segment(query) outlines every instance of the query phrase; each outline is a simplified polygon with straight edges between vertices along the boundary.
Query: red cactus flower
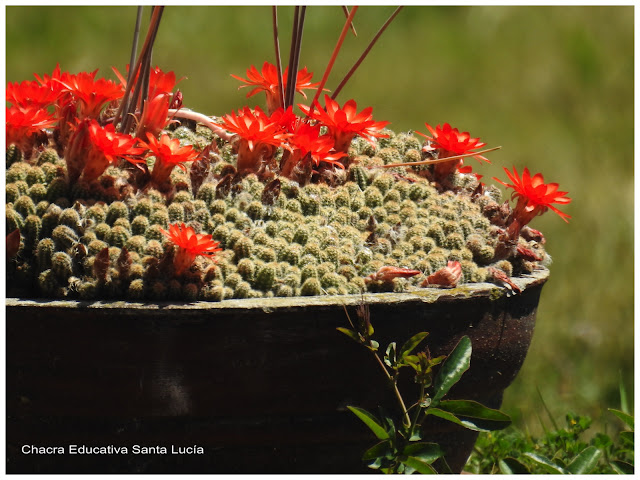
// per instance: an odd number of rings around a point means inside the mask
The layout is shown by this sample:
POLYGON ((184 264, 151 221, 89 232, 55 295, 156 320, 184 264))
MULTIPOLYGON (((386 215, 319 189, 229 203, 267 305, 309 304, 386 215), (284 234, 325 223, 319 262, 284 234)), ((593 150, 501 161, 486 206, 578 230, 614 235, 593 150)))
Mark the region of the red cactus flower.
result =
MULTIPOLYGON (((149 72, 149 83, 148 98, 153 98, 164 93, 171 93, 175 87, 182 79, 176 81, 176 77, 174 71, 164 72, 157 66, 151 68, 149 72)), ((120 81, 124 90, 127 84, 126 78, 114 67, 111 68, 120 81)), ((127 75, 129 70, 129 64, 126 67, 127 75)), ((137 73, 134 79, 134 84, 138 77, 137 73)))
POLYGON ((169 93, 161 93, 150 99, 145 101, 141 116, 136 133, 137 137, 142 138, 148 133, 154 136, 158 136, 163 129, 169 124, 168 112, 172 98, 169 93))
POLYGON ((157 184, 162 184, 168 180, 172 171, 176 165, 186 172, 186 168, 183 163, 194 161, 198 157, 198 153, 189 145, 181 147, 179 139, 171 139, 168 135, 164 134, 158 139, 150 133, 147 133, 148 142, 138 141, 141 146, 151 151, 155 158, 155 162, 152 172, 152 180, 157 184))
POLYGON ((14 144, 25 153, 33 147, 34 135, 54 124, 55 120, 47 110, 38 107, 36 105, 23 108, 16 106, 6 107, 6 145, 14 144))
MULTIPOLYGON (((256 87, 247 94, 247 99, 261 91, 265 91, 267 102, 267 109, 270 114, 282 107, 279 89, 279 84, 276 66, 268 62, 264 62, 261 74, 253 64, 246 72, 247 79, 231 74, 232 77, 245 83, 247 85, 241 85, 238 89, 250 86, 256 87)), ((311 83, 313 72, 308 72, 306 67, 297 72, 296 85, 296 90, 303 95, 307 99, 304 89, 315 89, 320 83, 311 83)), ((288 67, 285 67, 282 77, 282 85, 283 93, 286 89, 288 72, 288 67)))
POLYGON ((334 148, 334 141, 332 137, 325 135, 320 135, 321 126, 319 124, 313 125, 303 121, 298 121, 287 142, 292 151, 285 152, 281 170, 281 175, 289 177, 295 166, 306 158, 310 158, 317 167, 322 162, 329 163, 340 168, 345 168, 339 160, 347 154, 343 152, 336 152, 334 148))
POLYGON ((145 151, 142 148, 136 147, 137 139, 130 136, 130 135, 117 133, 113 124, 108 124, 102 128, 96 120, 91 120, 88 124, 88 138, 90 143, 90 147, 86 162, 84 166, 82 176, 88 182, 94 180, 100 176, 110 164, 115 164, 119 159, 124 159, 134 164, 141 163, 145 160, 136 157, 145 151))
POLYGON ((222 250, 219 246, 219 242, 212 240, 212 235, 202 234, 197 234, 192 227, 188 227, 183 223, 169 225, 169 231, 161 230, 164 235, 168 237, 171 242, 178 246, 178 250, 174 258, 175 275, 178 276, 185 272, 190 267, 197 256, 212 256, 217 252, 222 250))
POLYGON ((25 108, 31 106, 39 108, 45 108, 55 103, 58 96, 58 92, 54 91, 49 87, 41 85, 35 81, 24 81, 19 83, 17 82, 7 84, 6 95, 6 101, 11 103, 18 107, 25 108))
POLYGON ((81 72, 75 75, 71 75, 58 81, 64 85, 66 91, 71 92, 80 102, 81 118, 87 117, 92 118, 96 118, 99 114, 103 106, 108 102, 121 98, 124 92, 122 86, 110 80, 100 78, 96 80, 95 77, 97 70, 91 73, 81 72))
MULTIPOLYGON (((425 122, 425 124, 433 136, 433 138, 419 132, 415 132, 428 139, 432 144, 425 149, 430 150, 440 149, 443 157, 459 155, 470 153, 474 150, 486 146, 486 143, 480 142, 480 138, 471 138, 469 132, 460 133, 457 128, 452 128, 447 122, 441 127, 439 124, 435 129, 425 122)), ((481 155, 478 155, 473 157, 490 163, 490 161, 481 155)))
POLYGON ((517 198, 517 204, 511 215, 512 220, 518 223, 517 231, 531 221, 534 217, 543 213, 550 209, 559 215, 564 221, 568 223, 569 215, 557 209, 551 204, 568 204, 572 200, 564 195, 569 192, 558 191, 559 184, 555 183, 545 184, 542 174, 538 173, 531 177, 529 170, 525 167, 521 178, 514 166, 512 174, 506 167, 504 170, 509 178, 514 183, 510 184, 506 183, 494 177, 494 179, 503 185, 514 190, 511 198, 517 198))
POLYGON ((213 124, 236 134, 239 141, 238 148, 237 171, 257 171, 264 160, 269 161, 275 152, 275 147, 284 146, 282 142, 290 136, 279 124, 268 116, 258 106, 253 110, 245 106, 243 110, 239 110, 237 114, 233 112, 222 117, 222 123, 213 124))
POLYGON ((53 71, 51 76, 44 74, 42 78, 38 75, 34 73, 34 76, 39 84, 47 87, 58 95, 65 88, 63 84, 70 79, 71 75, 67 72, 62 72, 60 68, 59 64, 57 64, 53 71))
POLYGON ((374 122, 371 113, 373 107, 367 107, 358 114, 356 102, 352 100, 347 101, 341 109, 339 104, 327 95, 325 95, 326 112, 316 100, 313 108, 300 104, 298 105, 305 115, 309 116, 327 127, 335 142, 335 150, 342 152, 347 152, 353 138, 358 135, 366 139, 370 142, 373 142, 373 138, 384 138, 389 136, 379 131, 391 122, 385 121, 374 122))

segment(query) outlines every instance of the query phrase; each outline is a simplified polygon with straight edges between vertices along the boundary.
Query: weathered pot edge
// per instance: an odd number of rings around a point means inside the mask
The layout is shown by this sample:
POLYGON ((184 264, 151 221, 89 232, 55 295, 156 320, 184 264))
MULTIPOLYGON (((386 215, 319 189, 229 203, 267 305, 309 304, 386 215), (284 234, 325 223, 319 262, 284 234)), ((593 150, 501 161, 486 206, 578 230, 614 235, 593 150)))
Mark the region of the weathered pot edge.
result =
MULTIPOLYGON (((282 297, 247 299, 231 299, 220 302, 208 302, 204 301, 188 302, 167 301, 163 302, 96 301, 61 300, 14 298, 6 298, 4 307, 26 307, 83 308, 144 309, 155 308, 165 310, 196 310, 200 309, 215 310, 225 310, 232 309, 245 310, 260 309, 268 313, 283 309, 308 306, 324 306, 340 304, 347 306, 358 305, 363 301, 369 304, 385 303, 390 304, 412 301, 431 303, 460 300, 471 297, 486 297, 496 300, 511 293, 510 289, 490 283, 467 283, 451 289, 427 288, 415 289, 401 293, 365 293, 361 295, 335 295, 302 297, 282 297)), ((528 275, 510 279, 522 290, 546 283, 549 276, 549 269, 541 268, 528 275)))

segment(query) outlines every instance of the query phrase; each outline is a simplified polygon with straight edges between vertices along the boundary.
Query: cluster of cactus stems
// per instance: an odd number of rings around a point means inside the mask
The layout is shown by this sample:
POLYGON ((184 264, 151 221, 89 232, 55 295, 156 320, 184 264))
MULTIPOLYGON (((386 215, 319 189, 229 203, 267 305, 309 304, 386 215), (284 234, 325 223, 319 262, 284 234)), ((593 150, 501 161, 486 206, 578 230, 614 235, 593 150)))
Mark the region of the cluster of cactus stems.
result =
MULTIPOLYGON (((426 278, 453 262, 460 262, 463 283, 493 281, 492 267, 512 276, 531 271, 546 258, 540 233, 525 227, 515 249, 500 244, 502 226, 512 210, 502 203, 500 189, 487 186, 480 195, 476 176, 454 172, 449 180, 457 189, 440 191, 420 172, 407 167, 377 168, 391 163, 422 160, 422 144, 413 134, 385 131, 388 137, 372 143, 356 138, 349 149, 350 167, 334 170, 320 182, 303 185, 278 175, 264 182, 255 173, 233 178, 227 186, 223 181, 234 169, 236 157, 231 144, 217 139, 217 153, 209 155, 210 167, 206 177, 192 183, 193 171, 172 170, 172 190, 166 193, 153 188, 133 193, 127 189, 128 170, 112 166, 95 183, 67 183, 65 161, 49 147, 31 161, 24 161, 14 145, 7 151, 6 192, 6 232, 20 231, 19 249, 8 260, 9 292, 18 296, 91 299, 214 301, 235 298, 285 297, 332 294, 358 294, 364 291, 404 291, 422 287, 426 278), (177 223, 209 235, 221 248, 213 256, 198 256, 186 270, 177 275, 174 259, 178 249, 163 232, 177 223), (386 266, 420 272, 409 277, 374 275, 386 266)), ((202 150, 216 140, 208 129, 197 127, 195 132, 181 125, 170 136, 202 150)))
MULTIPOLYGON (((56 67, 52 74, 7 86, 6 216, 8 292, 9 296, 96 299, 219 301, 227 299, 355 294, 455 286, 461 283, 494 282, 519 292, 511 277, 528 273, 548 261, 542 234, 526 225, 536 216, 551 208, 565 220, 570 217, 552 205, 571 202, 555 183, 545 184, 541 174, 504 170, 512 184, 494 179, 513 191, 514 208, 502 200, 499 188, 485 185, 463 160, 469 156, 489 163, 483 141, 446 124, 434 128, 425 124, 431 135, 393 132, 385 127, 390 122, 373 120, 371 106, 359 112, 353 99, 341 105, 333 99, 367 52, 323 105, 318 102, 335 57, 358 7, 352 7, 322 81, 312 84, 312 72, 297 69, 297 50, 286 69, 265 62, 261 72, 251 65, 246 78, 232 75, 252 89, 247 96, 265 92, 267 109, 245 107, 217 119, 184 109, 174 73, 150 67, 150 51, 164 7, 154 7, 150 28, 139 59, 133 59, 126 79, 114 68, 119 83, 88 73, 69 74, 56 67), (293 113, 293 94, 316 89, 311 105, 297 104, 303 115, 293 113)), ((302 30, 294 30, 293 43, 299 45, 302 30)), ((274 32, 277 36, 276 10, 274 6, 274 32)), ((304 17, 304 6, 295 15, 304 17)))

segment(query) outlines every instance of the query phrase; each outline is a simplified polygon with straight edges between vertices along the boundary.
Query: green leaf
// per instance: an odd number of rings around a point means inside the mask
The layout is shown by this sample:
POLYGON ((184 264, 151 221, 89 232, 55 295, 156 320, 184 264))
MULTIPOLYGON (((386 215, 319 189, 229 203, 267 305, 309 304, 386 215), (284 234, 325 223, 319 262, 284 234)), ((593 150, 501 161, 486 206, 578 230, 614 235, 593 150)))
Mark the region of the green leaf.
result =
POLYGON ((630 475, 634 474, 634 466, 626 462, 620 461, 612 461, 611 460, 610 465, 615 472, 619 474, 630 474, 630 475))
POLYGON ((440 369, 434 383, 434 392, 432 405, 437 405, 441 399, 445 396, 453 385, 458 382, 462 375, 470 366, 470 361, 472 349, 470 340, 468 336, 463 336, 457 345, 448 357, 440 369))
POLYGON ((475 401, 467 400, 444 400, 438 405, 438 409, 451 413, 465 421, 469 422, 482 429, 487 431, 503 429, 512 423, 509 416, 501 411, 489 408, 475 401))
POLYGON ((470 420, 462 419, 449 412, 434 407, 430 407, 426 412, 426 414, 430 414, 446 420, 464 427, 471 430, 481 432, 488 432, 492 430, 484 428, 476 423, 480 422, 474 422, 470 420))
POLYGON ((359 344, 363 344, 364 343, 362 337, 356 332, 347 328, 341 327, 337 327, 337 330, 343 333, 353 340, 359 344))
POLYGON ((427 332, 421 332, 416 334, 409 339, 402 347, 400 351, 399 356, 400 360, 404 360, 405 356, 410 354, 420 343, 425 338, 430 334, 427 332))
POLYGON ((525 452, 524 455, 532 460, 543 468, 548 472, 552 474, 566 474, 567 472, 561 467, 555 464, 547 458, 541 455, 530 452, 525 452))
POLYGON ((416 458, 425 463, 431 464, 432 463, 445 454, 437 443, 423 442, 417 442, 415 443, 411 443, 404 448, 402 454, 407 456, 416 458))
POLYGON ((384 359, 384 363, 391 368, 394 368, 397 362, 396 347, 396 343, 392 342, 387 347, 384 359))
POLYGON ((498 465, 501 473, 506 475, 521 474, 530 474, 530 473, 527 467, 514 458, 510 457, 503 459, 499 460, 498 465))
POLYGON ((415 457, 408 456, 407 458, 401 461, 405 466, 409 467, 415 471, 422 474, 435 474, 437 473, 433 467, 428 463, 426 463, 419 459, 415 457))
POLYGON ((387 432, 380 424, 376 418, 371 414, 365 410, 359 407, 347 406, 347 408, 353 412, 364 423, 369 427, 378 439, 385 440, 390 438, 387 432))
POLYGON ((609 408, 608 410, 615 415, 621 420, 628 426, 632 429, 634 429, 634 417, 622 411, 615 409, 609 408))
POLYGON ((588 474, 595 468, 602 453, 600 450, 593 446, 589 446, 580 452, 571 462, 567 467, 568 471, 573 474, 588 474))
POLYGON ((619 433, 620 439, 624 442, 625 442, 630 445, 634 445, 634 432, 628 431, 624 431, 619 433))
POLYGON ((384 440, 367 450, 363 455, 362 460, 366 462, 379 458, 383 458, 387 457, 392 453, 391 444, 391 440, 384 440))

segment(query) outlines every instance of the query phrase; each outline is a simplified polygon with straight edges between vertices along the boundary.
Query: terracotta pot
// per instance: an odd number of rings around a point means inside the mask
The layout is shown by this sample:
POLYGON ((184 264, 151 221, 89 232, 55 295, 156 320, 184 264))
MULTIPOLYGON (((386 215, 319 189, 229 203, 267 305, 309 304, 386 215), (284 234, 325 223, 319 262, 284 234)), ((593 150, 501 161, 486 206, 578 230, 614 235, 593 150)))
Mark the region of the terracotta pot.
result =
MULTIPOLYGON (((284 298, 227 301, 220 303, 169 304, 7 300, 7 472, 56 473, 162 472, 205 473, 342 473, 371 472, 361 461, 362 452, 376 441, 367 428, 345 407, 352 404, 375 411, 380 404, 391 412, 396 405, 370 352, 335 330, 348 325, 345 307, 353 319, 361 296, 284 298), (70 454, 70 445, 112 448, 127 447, 127 454, 70 454), (63 447, 64 453, 35 453, 32 447, 63 447), (134 453, 134 445, 154 447, 151 454, 134 453)), ((471 367, 447 398, 474 399, 494 408, 500 407, 503 391, 513 381, 523 362, 532 337, 539 296, 549 272, 542 269, 529 277, 515 280, 523 293, 509 296, 506 289, 490 284, 465 285, 451 290, 426 289, 416 293, 364 295, 382 349, 392 340, 401 343, 419 331, 431 332, 425 343, 433 355, 448 354, 463 335, 471 337, 473 350, 471 367)), ((476 434, 449 424, 432 424, 432 439, 445 447, 452 468, 460 472, 475 442, 476 434)), ((410 382, 403 386, 409 399, 416 389, 410 382)))

